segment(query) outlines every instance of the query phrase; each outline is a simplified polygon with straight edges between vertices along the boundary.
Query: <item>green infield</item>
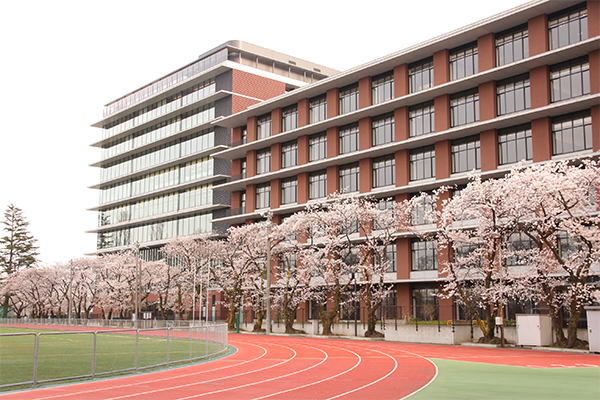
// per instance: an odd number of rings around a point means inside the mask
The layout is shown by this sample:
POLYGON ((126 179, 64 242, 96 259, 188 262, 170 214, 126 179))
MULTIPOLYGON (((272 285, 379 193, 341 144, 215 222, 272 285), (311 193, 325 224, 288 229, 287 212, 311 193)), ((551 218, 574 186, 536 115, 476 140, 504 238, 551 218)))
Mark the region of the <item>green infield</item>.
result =
POLYGON ((594 367, 566 368, 551 368, 541 369, 437 359, 431 359, 438 367, 438 376, 431 384, 421 391, 410 397, 410 400, 441 399, 479 400, 484 399, 496 400, 517 399, 535 400, 562 399, 595 400, 600 399, 600 368, 594 367))
POLYGON ((140 336, 136 339, 135 331, 112 333, 108 331, 98 332, 96 336, 96 348, 94 361, 94 336, 93 332, 74 333, 16 328, 0 328, 0 333, 34 333, 30 335, 0 337, 0 386, 33 381, 35 334, 40 332, 37 362, 37 382, 74 377, 92 376, 92 371, 96 377, 116 373, 132 373, 136 368, 136 340, 137 342, 137 370, 144 369, 154 366, 186 361, 192 359, 197 359, 217 352, 220 345, 202 340, 190 340, 185 330, 185 337, 172 337, 167 341, 164 330, 157 336, 140 336))

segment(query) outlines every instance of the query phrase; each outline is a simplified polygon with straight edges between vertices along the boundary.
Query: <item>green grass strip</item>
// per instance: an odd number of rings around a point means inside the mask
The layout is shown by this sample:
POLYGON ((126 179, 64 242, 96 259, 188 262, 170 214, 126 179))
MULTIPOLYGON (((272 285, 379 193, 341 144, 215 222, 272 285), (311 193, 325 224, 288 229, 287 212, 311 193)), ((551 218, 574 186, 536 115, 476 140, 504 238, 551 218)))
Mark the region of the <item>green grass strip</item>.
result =
POLYGON ((594 367, 564 368, 552 368, 542 369, 478 363, 452 360, 431 359, 438 367, 438 375, 434 382, 421 391, 410 397, 410 400, 437 399, 483 400, 481 399, 500 400, 512 399, 537 400, 561 399, 596 400, 600 399, 600 368, 594 367))

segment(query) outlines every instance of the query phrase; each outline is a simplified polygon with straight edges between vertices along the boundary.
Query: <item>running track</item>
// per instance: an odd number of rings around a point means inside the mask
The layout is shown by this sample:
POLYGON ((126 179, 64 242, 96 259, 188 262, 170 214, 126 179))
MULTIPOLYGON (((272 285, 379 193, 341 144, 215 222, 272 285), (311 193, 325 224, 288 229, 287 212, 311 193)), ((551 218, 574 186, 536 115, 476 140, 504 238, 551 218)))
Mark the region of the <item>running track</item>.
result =
POLYGON ((229 356, 210 362, 153 373, 17 392, 0 395, 0 399, 104 399, 174 399, 299 399, 403 399, 424 387, 436 378, 437 368, 428 358, 435 358, 540 368, 600 366, 600 357, 594 355, 508 349, 495 349, 372 341, 358 341, 335 339, 229 334, 229 343, 237 348, 237 352, 229 356))

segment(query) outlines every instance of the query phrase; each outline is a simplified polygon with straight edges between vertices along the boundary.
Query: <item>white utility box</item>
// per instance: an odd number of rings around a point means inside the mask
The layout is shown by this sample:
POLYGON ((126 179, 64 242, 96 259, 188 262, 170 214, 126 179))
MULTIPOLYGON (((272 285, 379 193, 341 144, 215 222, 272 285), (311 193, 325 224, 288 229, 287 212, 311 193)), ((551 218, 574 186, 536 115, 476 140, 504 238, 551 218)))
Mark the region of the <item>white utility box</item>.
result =
POLYGON ((600 352, 600 306, 589 306, 585 307, 587 314, 588 336, 589 346, 589 350, 595 352, 600 352))
POLYGON ((552 322, 550 316, 533 314, 516 314, 517 345, 536 346, 550 346, 552 343, 552 322))

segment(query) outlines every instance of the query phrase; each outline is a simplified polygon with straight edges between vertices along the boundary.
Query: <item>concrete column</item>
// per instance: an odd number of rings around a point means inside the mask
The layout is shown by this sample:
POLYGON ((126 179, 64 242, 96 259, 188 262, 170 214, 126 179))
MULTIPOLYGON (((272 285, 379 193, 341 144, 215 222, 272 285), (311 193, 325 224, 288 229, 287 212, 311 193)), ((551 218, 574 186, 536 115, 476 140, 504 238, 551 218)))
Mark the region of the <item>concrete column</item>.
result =
POLYGON ((253 116, 254 117, 249 117, 247 120, 247 142, 249 143, 257 140, 257 117, 253 116))
POLYGON ((551 122, 549 116, 531 121, 532 133, 532 140, 533 162, 538 162, 550 160, 552 156, 552 145, 551 122))
POLYGON ((397 239, 397 279, 409 279, 411 270, 411 239, 406 237, 397 239))
MULTIPOLYGON (((596 105, 591 107, 592 129, 592 133, 593 151, 596 152, 600 151, 600 105, 596 105)), ((600 202, 599 203, 600 206, 600 202)))
POLYGON ((370 117, 366 117, 359 120, 359 150, 366 150, 372 147, 372 120, 370 117))
POLYGON ((248 178, 252 177, 256 175, 256 150, 249 150, 246 155, 247 167, 246 175, 248 178))
POLYGON ((359 109, 368 107, 372 105, 372 88, 371 77, 364 77, 359 80, 359 109))
POLYGON ((281 180, 279 179, 275 179, 270 182, 271 187, 270 198, 270 208, 273 209, 279 208, 281 205, 281 196, 282 192, 281 185, 281 180))
POLYGON ((372 173, 372 163, 370 158, 366 158, 359 161, 359 193, 366 193, 370 192, 373 186, 372 173))
POLYGON ((405 106, 394 110, 395 138, 395 142, 400 142, 409 139, 409 112, 408 107, 405 106))
POLYGON ((271 145, 271 171, 277 171, 281 169, 282 161, 281 154, 282 144, 280 143, 275 143, 271 145))
POLYGON ((498 163, 498 152, 497 131, 494 129, 486 131, 480 133, 481 159, 481 168, 482 172, 496 170, 498 163))
POLYGON ((327 195, 329 195, 335 192, 338 192, 340 188, 339 187, 339 166, 335 165, 327 167, 327 195))
POLYGON ((549 47, 548 21, 546 13, 533 18, 528 21, 529 50, 529 56, 531 57, 548 51, 549 47))
POLYGON ((277 108, 271 111, 271 135, 273 136, 278 134, 282 132, 282 110, 281 108, 277 108))
POLYGON ((497 106, 496 85, 496 81, 490 81, 479 85, 479 97, 480 119, 481 121, 490 120, 495 118, 497 113, 497 106))
POLYGON ((326 133, 327 145, 327 158, 333 158, 339 155, 339 146, 338 127, 333 127, 328 129, 326 133))
POLYGON ((409 149, 404 149, 395 152, 395 169, 396 183, 396 187, 407 186, 410 180, 409 159, 409 149))
POLYGON ((335 88, 327 91, 326 97, 327 99, 327 119, 335 117, 339 115, 339 88, 335 88))
POLYGON ((298 127, 302 127, 308 125, 309 123, 309 99, 307 98, 305 99, 301 99, 298 103, 298 127))
POLYGON ((550 104, 551 96, 550 98, 549 67, 545 65, 530 70, 530 82, 531 104, 532 109, 546 106, 550 104))
POLYGON ((309 199, 309 176, 308 172, 302 172, 297 175, 297 182, 298 198, 297 203, 302 204, 307 203, 309 199))
POLYGON ((256 185, 252 184, 246 186, 246 213, 250 213, 255 211, 256 207, 256 185))
POLYGON ((308 163, 309 161, 309 139, 308 135, 306 135, 298 137, 297 141, 298 147, 298 165, 303 165, 308 163))
POLYGON ((407 63, 394 67, 394 96, 395 98, 404 96, 409 94, 408 68, 407 63))
POLYGON ((450 129, 451 125, 450 110, 450 99, 448 94, 434 98, 435 125, 435 132, 438 132, 450 129))
POLYGON ((481 72, 495 68, 496 64, 495 36, 494 33, 489 33, 489 34, 482 36, 477 39, 478 51, 478 71, 481 72))
POLYGON ((437 52, 433 54, 434 72, 434 86, 437 86, 447 82, 449 82, 450 77, 449 66, 449 53, 448 49, 444 49, 437 52))
POLYGON ((437 142, 435 144, 436 172, 436 178, 439 179, 449 178, 451 174, 451 143, 448 139, 443 141, 437 142))

